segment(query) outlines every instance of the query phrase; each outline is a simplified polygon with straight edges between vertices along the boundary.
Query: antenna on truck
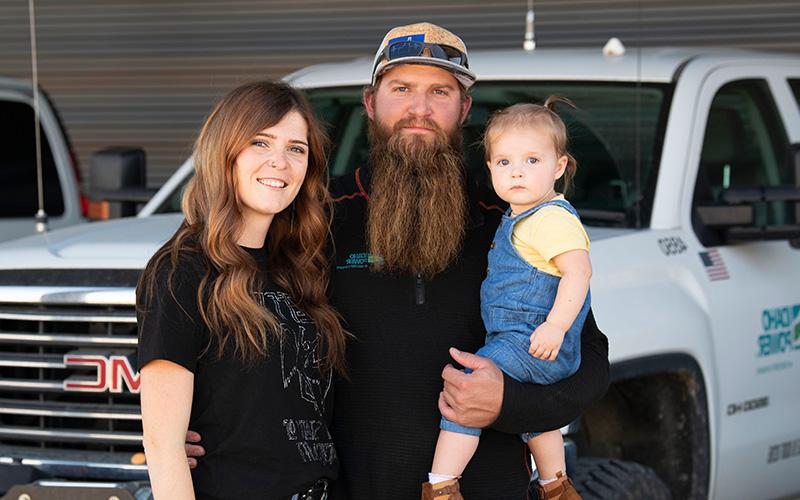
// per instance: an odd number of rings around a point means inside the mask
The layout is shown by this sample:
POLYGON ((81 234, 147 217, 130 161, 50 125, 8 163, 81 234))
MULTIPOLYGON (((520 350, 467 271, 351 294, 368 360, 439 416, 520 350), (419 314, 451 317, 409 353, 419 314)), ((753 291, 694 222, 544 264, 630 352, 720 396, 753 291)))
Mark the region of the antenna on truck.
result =
POLYGON ((536 45, 534 37, 534 23, 535 17, 533 5, 533 0, 528 0, 528 9, 526 15, 526 25, 525 36, 524 40, 523 47, 525 51, 531 52, 535 49, 536 45))
POLYGON ((36 232, 43 233, 47 231, 48 227, 48 217, 44 209, 43 176, 41 153, 40 118, 38 72, 34 0, 29 0, 29 20, 31 44, 32 74, 32 83, 34 115, 35 137, 38 205, 38 210, 35 216, 36 232))

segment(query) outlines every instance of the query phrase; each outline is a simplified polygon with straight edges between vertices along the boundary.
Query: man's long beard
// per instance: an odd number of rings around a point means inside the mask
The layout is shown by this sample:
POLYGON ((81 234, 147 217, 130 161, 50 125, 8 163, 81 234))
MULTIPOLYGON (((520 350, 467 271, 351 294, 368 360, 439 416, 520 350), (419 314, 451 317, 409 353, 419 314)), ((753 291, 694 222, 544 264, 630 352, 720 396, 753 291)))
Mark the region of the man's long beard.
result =
POLYGON ((416 123, 437 131, 432 141, 416 135, 403 136, 399 132, 401 127, 411 125, 414 121, 406 119, 396 124, 393 131, 387 130, 371 119, 369 132, 371 145, 370 156, 372 176, 368 209, 367 236, 370 253, 377 257, 373 270, 385 272, 401 272, 420 273, 429 277, 444 271, 459 253, 464 238, 467 215, 464 172, 460 153, 461 131, 457 128, 448 136, 433 122, 416 123))

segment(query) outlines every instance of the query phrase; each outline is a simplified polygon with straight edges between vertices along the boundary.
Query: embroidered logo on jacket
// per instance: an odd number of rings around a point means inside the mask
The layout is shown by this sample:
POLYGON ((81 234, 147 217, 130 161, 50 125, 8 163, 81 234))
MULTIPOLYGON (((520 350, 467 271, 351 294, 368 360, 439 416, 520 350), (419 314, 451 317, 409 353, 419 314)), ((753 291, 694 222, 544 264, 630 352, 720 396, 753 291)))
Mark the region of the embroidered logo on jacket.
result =
POLYGON ((366 269, 372 264, 379 264, 383 262, 383 258, 380 256, 374 255, 368 252, 349 253, 349 255, 343 264, 337 264, 336 268, 339 270, 350 269, 366 269))

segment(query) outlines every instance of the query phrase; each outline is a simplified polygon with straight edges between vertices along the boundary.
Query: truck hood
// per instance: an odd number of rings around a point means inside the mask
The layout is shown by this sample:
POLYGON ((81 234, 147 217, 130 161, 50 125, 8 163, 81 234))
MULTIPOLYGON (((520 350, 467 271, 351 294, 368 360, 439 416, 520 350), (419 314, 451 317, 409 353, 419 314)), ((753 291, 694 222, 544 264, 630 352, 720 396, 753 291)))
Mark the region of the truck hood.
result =
MULTIPOLYGON (((142 269, 150 258, 173 234, 183 219, 182 214, 160 214, 142 218, 134 217, 80 225, 20 239, 0 245, 0 269, 142 269)), ((587 232, 593 242, 624 235, 631 234, 635 230, 587 227, 587 232)))
POLYGON ((596 227, 586 226, 585 228, 590 240, 593 244, 598 241, 610 238, 632 234, 637 231, 633 229, 621 228, 616 228, 596 227))
POLYGON ((62 269, 67 268, 78 269, 142 269, 154 252, 169 239, 183 220, 182 214, 162 214, 144 218, 126 218, 80 225, 20 239, 0 245, 0 269, 62 269))

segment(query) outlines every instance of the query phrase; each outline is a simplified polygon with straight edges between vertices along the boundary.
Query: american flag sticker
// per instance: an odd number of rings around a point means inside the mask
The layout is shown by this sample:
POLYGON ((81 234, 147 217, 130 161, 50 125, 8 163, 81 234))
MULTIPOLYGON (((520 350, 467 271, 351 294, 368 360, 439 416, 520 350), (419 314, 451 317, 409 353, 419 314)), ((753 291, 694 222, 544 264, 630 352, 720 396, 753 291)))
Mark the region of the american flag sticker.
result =
POLYGON ((724 262, 717 249, 713 248, 707 251, 698 253, 700 257, 710 281, 728 280, 730 276, 724 262))

